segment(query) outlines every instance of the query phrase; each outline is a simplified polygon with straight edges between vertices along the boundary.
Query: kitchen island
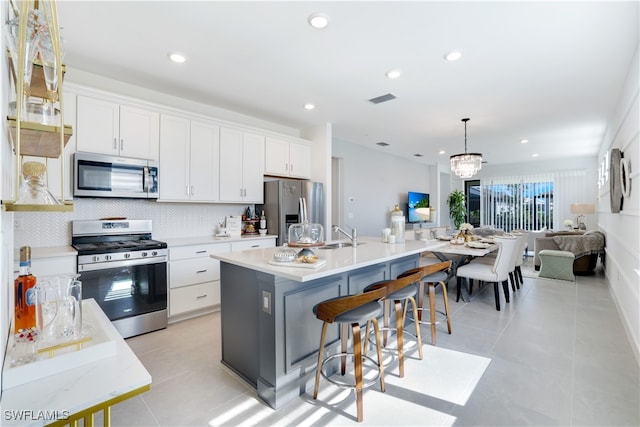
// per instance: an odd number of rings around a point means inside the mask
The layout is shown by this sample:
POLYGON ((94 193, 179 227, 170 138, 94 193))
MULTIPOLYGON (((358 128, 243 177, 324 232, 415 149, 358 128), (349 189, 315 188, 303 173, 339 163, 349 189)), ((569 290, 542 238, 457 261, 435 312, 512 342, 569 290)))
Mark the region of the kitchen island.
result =
MULTIPOLYGON (((269 264, 278 248, 269 248, 214 254, 210 256, 221 261, 221 303, 222 363, 255 387, 260 398, 275 409, 309 389, 313 384, 322 323, 313 315, 312 308, 318 303, 329 298, 359 293, 370 283, 397 277, 400 273, 418 266, 420 253, 434 249, 442 243, 412 240, 397 244, 380 243, 380 239, 362 238, 357 246, 328 249, 315 248, 314 252, 319 256, 321 265, 316 268, 304 268, 269 264)), ((327 333, 327 350, 333 352, 339 343, 339 328, 334 325, 327 333)))

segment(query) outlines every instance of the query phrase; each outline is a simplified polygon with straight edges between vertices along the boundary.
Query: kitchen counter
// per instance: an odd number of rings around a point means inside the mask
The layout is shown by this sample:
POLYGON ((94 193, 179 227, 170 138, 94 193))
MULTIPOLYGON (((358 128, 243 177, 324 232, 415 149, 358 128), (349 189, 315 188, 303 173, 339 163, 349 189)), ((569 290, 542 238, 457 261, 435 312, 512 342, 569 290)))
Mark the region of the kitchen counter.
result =
POLYGON ((206 236, 181 237, 177 238, 158 238, 158 240, 166 242, 169 247, 184 246, 214 243, 221 243, 239 241, 245 241, 267 239, 274 239, 278 237, 275 235, 262 235, 257 234, 253 235, 247 235, 223 237, 216 237, 212 235, 206 236))
MULTIPOLYGON (((419 266, 420 253, 440 247, 444 243, 412 240, 397 244, 382 244, 379 238, 360 238, 357 248, 317 249, 313 251, 326 262, 317 268, 284 267, 268 264, 277 248, 269 248, 210 254, 212 258, 220 260, 221 292, 222 363, 256 388, 258 396, 271 407, 276 409, 303 393, 312 389, 322 323, 313 314, 313 307, 319 302, 334 297, 360 293, 368 284, 396 277, 403 272, 419 266)), ((339 346, 338 326, 333 325, 327 334, 328 348, 339 346)))
MULTIPOLYGON (((77 358, 83 358, 82 349, 76 353, 59 356, 61 358, 69 357, 75 363, 62 370, 52 370, 52 374, 20 385, 3 389, 1 406, 3 426, 20 425, 42 425, 56 420, 65 419, 69 421, 106 408, 131 397, 149 390, 152 379, 149 373, 113 326, 94 300, 83 300, 83 311, 87 311, 87 317, 95 319, 97 323, 90 326, 105 332, 114 346, 114 352, 106 357, 90 359, 85 363, 77 363, 77 358)), ((55 358, 32 363, 48 364, 57 360, 55 358)), ((10 362, 5 359, 5 371, 10 362)), ((91 343, 86 348, 90 354, 91 343)))
MULTIPOLYGON (((71 246, 54 246, 50 247, 31 247, 31 259, 33 260, 47 258, 52 258, 72 256, 77 256, 77 251, 71 246)), ((19 255, 20 248, 14 248, 14 260, 19 260, 20 254, 19 255)))
MULTIPOLYGON (((416 240, 408 240, 403 243, 390 244, 382 243, 379 238, 369 238, 365 237, 358 240, 357 248, 347 247, 333 249, 311 248, 321 260, 325 260, 325 264, 317 268, 302 268, 268 264, 278 248, 268 248, 245 251, 210 254, 211 257, 228 263, 300 282, 305 282, 356 269, 431 250, 443 245, 443 242, 416 240)), ((302 248, 294 248, 298 252, 302 248)))

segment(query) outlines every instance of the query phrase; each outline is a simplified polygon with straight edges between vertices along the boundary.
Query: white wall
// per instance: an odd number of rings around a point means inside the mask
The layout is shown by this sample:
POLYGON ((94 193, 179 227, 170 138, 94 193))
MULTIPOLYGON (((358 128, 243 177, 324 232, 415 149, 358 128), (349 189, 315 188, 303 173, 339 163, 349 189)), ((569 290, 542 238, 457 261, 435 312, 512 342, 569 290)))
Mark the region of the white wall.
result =
POLYGON ((130 219, 151 219, 153 223, 153 237, 159 240, 164 238, 204 236, 213 234, 217 224, 228 215, 241 215, 249 205, 237 204, 160 203, 153 201, 131 199, 105 199, 75 198, 73 212, 54 212, 45 214, 37 212, 15 212, 15 221, 21 225, 15 231, 13 248, 25 245, 35 247, 69 245, 71 241, 71 220, 94 220, 105 217, 126 217, 130 219))
POLYGON ((637 49, 616 108, 609 122, 607 130, 599 151, 599 157, 601 161, 612 148, 620 149, 625 158, 629 158, 631 165, 631 194, 629 198, 625 198, 620 213, 611 213, 610 205, 609 179, 600 187, 598 209, 600 229, 606 234, 606 274, 614 300, 617 305, 637 358, 640 362, 640 277, 640 105, 639 99, 640 89, 640 61, 637 49))
MULTIPOLYGON (((340 226, 356 227, 360 236, 379 236, 382 228, 390 227, 390 218, 389 214, 395 204, 399 204, 401 208, 406 209, 408 191, 424 192, 436 196, 438 185, 433 181, 431 169, 436 166, 429 166, 359 145, 334 139, 333 144, 333 157, 342 159, 343 218, 338 222, 340 226)), ((388 147, 391 153, 394 148, 388 147)))

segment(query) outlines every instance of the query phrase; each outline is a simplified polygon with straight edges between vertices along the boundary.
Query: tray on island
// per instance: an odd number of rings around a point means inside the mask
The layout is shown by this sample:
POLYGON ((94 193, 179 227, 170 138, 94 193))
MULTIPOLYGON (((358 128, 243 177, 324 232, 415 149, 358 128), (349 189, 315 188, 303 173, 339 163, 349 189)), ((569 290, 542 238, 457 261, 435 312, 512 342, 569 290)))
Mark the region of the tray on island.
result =
POLYGON ((268 262, 270 265, 282 267, 304 268, 309 269, 314 269, 318 268, 322 266, 326 263, 326 259, 320 259, 314 263, 307 263, 298 261, 282 262, 271 260, 268 262))
POLYGON ((296 242, 289 242, 288 245, 290 247, 300 247, 304 248, 317 247, 321 247, 325 245, 325 242, 306 243, 296 242))

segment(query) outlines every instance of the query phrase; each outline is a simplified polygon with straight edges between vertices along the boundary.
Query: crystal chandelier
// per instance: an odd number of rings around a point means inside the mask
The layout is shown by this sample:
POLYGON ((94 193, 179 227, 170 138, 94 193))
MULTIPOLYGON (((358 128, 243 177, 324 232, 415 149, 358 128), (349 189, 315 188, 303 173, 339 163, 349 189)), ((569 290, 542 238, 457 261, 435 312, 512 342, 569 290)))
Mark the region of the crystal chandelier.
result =
POLYGON ((462 179, 470 178, 474 175, 481 169, 482 159, 482 154, 478 153, 467 153, 467 122, 471 119, 467 118, 463 118, 465 129, 465 153, 450 156, 451 170, 462 179))

